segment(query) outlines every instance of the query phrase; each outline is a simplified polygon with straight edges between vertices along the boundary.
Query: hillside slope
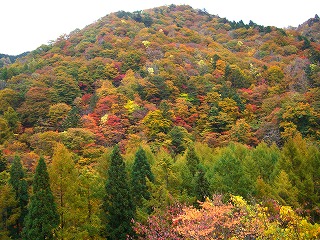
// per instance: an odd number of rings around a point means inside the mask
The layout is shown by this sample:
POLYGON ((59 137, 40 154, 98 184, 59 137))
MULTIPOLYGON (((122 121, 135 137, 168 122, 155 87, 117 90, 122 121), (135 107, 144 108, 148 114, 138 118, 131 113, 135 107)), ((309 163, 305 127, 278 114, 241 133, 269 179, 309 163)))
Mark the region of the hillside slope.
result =
MULTIPOLYGON (((21 234, 22 219, 28 205, 40 212, 30 186, 37 190, 38 181, 33 181, 39 157, 47 189, 50 184, 61 224, 53 231, 59 238, 74 239, 128 239, 126 235, 135 231, 138 239, 201 239, 250 239, 254 238, 283 239, 319 239, 319 223, 320 175, 319 151, 320 129, 320 46, 317 35, 320 24, 317 18, 311 19, 296 29, 281 29, 271 26, 261 26, 254 23, 232 22, 186 5, 172 5, 131 13, 122 11, 105 16, 83 29, 77 29, 67 35, 60 36, 54 43, 42 46, 14 62, 0 68, 0 193, 0 236, 11 237, 21 234), (18 199, 20 188, 26 194, 18 199), (27 192, 33 194, 29 201, 27 192), (24 166, 27 173, 24 178, 24 166)), ((36 221, 29 216, 27 223, 30 235, 39 226, 33 222, 41 221, 41 214, 34 214, 36 221)), ((47 227, 50 235, 55 223, 47 227)))
POLYGON ((235 23, 186 6, 172 6, 132 13, 122 12, 110 14, 81 30, 75 30, 68 35, 59 37, 54 44, 41 46, 22 61, 16 63, 2 69, 2 79, 6 81, 6 88, 2 91, 10 91, 12 99, 19 97, 18 101, 4 101, 0 110, 3 114, 10 105, 20 116, 23 128, 36 127, 42 131, 53 130, 62 131, 68 129, 64 122, 71 110, 77 111, 82 119, 72 127, 81 126, 87 117, 95 124, 95 129, 89 129, 99 136, 104 136, 103 144, 112 145, 117 142, 129 140, 133 136, 149 141, 164 141, 161 136, 168 133, 175 126, 181 126, 196 139, 220 145, 231 140, 240 141, 253 146, 261 140, 281 144, 284 138, 298 131, 304 136, 319 140, 319 44, 309 39, 308 34, 300 36, 299 31, 260 26, 252 22, 246 25, 241 22, 235 23), (63 104, 65 112, 58 123, 53 121, 50 110, 58 104, 63 104), (156 121, 166 126, 153 128, 149 122, 156 121), (238 131, 244 128, 247 136, 241 139, 236 136, 243 136, 238 131))

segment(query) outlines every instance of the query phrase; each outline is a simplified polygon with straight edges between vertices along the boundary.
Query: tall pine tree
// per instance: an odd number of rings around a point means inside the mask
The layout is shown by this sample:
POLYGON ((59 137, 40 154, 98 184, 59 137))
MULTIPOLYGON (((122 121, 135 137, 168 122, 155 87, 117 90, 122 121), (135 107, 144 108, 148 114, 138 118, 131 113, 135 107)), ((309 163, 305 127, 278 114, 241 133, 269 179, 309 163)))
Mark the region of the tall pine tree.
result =
POLYGON ((136 207, 140 207, 142 204, 142 200, 144 199, 148 200, 150 197, 150 193, 149 193, 146 181, 147 178, 150 182, 154 182, 154 177, 152 172, 151 171, 150 165, 147 159, 145 151, 140 147, 136 153, 132 171, 131 178, 132 191, 133 201, 136 207))
POLYGON ((197 172, 198 165, 200 162, 199 158, 196 153, 194 147, 190 147, 186 155, 186 162, 187 166, 189 169, 193 177, 194 176, 197 172))
POLYGON ((59 223, 59 216, 57 212, 56 206, 52 192, 50 187, 49 178, 46 165, 43 157, 41 157, 37 166, 33 184, 33 195, 31 198, 30 204, 28 209, 28 213, 25 220, 25 226, 22 234, 24 240, 34 240, 53 239, 53 229, 57 227, 59 223))
POLYGON ((198 172, 196 173, 195 180, 195 193, 197 200, 201 201, 202 203, 207 198, 205 197, 210 197, 210 191, 209 189, 210 185, 205 175, 205 169, 200 163, 198 167, 198 172))
POLYGON ((9 228, 11 237, 15 239, 20 238, 24 219, 27 213, 27 206, 29 198, 28 191, 28 186, 27 182, 25 178, 25 174, 21 163, 20 157, 16 156, 15 157, 10 169, 10 176, 9 183, 12 187, 13 191, 14 191, 20 212, 20 215, 15 225, 13 225, 9 228))
POLYGON ((131 221, 134 215, 134 210, 133 203, 131 199, 130 188, 128 182, 125 168, 125 164, 121 155, 119 147, 116 145, 113 150, 111 154, 111 162, 108 171, 108 178, 106 184, 106 195, 104 201, 103 206, 107 221, 106 226, 106 233, 107 239, 115 239, 119 240, 126 239, 127 235, 131 235, 133 231, 132 230, 131 221))

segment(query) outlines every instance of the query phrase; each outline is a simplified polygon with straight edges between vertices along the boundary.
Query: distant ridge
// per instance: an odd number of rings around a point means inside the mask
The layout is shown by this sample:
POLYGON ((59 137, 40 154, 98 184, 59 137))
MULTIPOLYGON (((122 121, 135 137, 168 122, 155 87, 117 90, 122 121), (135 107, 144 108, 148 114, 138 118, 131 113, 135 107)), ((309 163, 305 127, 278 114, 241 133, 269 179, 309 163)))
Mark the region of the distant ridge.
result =
POLYGON ((13 63, 19 58, 23 57, 29 54, 30 52, 28 51, 17 55, 13 55, 5 54, 0 53, 0 67, 4 67, 2 66, 7 65, 13 63))
POLYGON ((316 13, 315 17, 309 19, 303 23, 298 26, 297 30, 304 36, 309 37, 311 41, 314 41, 319 42, 320 40, 320 19, 318 15, 316 13))

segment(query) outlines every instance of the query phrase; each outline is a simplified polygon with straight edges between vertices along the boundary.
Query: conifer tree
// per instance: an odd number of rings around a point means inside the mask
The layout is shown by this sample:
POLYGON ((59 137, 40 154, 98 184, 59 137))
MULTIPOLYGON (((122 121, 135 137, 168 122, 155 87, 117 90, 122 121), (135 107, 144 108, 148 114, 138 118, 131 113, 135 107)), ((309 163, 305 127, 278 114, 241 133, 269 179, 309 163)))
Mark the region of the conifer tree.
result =
POLYGON ((31 198, 28 210, 28 213, 25 220, 25 226, 22 233, 24 240, 34 240, 53 239, 53 229, 57 227, 59 223, 59 216, 57 212, 56 206, 52 192, 50 186, 49 180, 49 176, 47 170, 46 164, 42 156, 39 161, 37 166, 33 184, 33 195, 31 198))
POLYGON ((200 161, 198 156, 196 154, 194 147, 190 147, 188 150, 186 157, 186 161, 187 166, 189 169, 193 177, 195 175, 197 171, 198 165, 200 161))
POLYGON ((15 225, 13 225, 9 228, 10 232, 10 235, 15 239, 20 237, 24 220, 25 217, 27 213, 27 206, 29 198, 28 191, 28 185, 26 180, 25 179, 25 175, 21 162, 20 157, 16 156, 15 157, 10 169, 10 176, 9 183, 12 187, 13 191, 14 191, 20 212, 20 215, 15 225))
POLYGON ((172 150, 174 156, 182 153, 185 151, 185 144, 184 135, 184 131, 187 131, 182 127, 174 126, 170 132, 169 131, 168 135, 171 139, 171 145, 170 143, 171 152, 172 150))
POLYGON ((106 194, 103 205, 104 211, 106 215, 107 224, 106 225, 106 233, 107 239, 115 239, 119 240, 126 239, 128 235, 132 235, 132 230, 131 221, 134 215, 134 209, 133 204, 131 198, 130 189, 126 175, 125 164, 121 155, 119 147, 116 145, 113 150, 111 154, 111 162, 108 171, 108 178, 106 184, 106 194))
POLYGON ((207 196, 208 198, 210 193, 209 189, 210 185, 206 177, 205 176, 205 170, 203 166, 199 165, 198 167, 198 171, 195 177, 195 193, 197 200, 203 202, 207 196))
POLYGON ((151 182, 154 182, 154 176, 152 172, 151 171, 150 165, 147 159, 145 151, 140 147, 136 153, 132 171, 131 181, 133 201, 136 207, 140 207, 142 204, 142 200, 144 199, 148 200, 150 197, 150 193, 149 193, 146 181, 147 179, 151 182))

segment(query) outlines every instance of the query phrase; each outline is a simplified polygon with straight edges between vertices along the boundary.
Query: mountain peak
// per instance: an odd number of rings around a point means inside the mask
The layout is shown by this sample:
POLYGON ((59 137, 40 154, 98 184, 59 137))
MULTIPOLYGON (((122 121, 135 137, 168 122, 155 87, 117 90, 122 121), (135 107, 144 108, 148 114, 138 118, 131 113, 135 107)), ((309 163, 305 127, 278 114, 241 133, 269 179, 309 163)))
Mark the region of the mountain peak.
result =
POLYGON ((318 15, 316 13, 315 17, 309 19, 299 26, 297 29, 302 35, 311 38, 312 41, 320 41, 320 19, 318 15))

